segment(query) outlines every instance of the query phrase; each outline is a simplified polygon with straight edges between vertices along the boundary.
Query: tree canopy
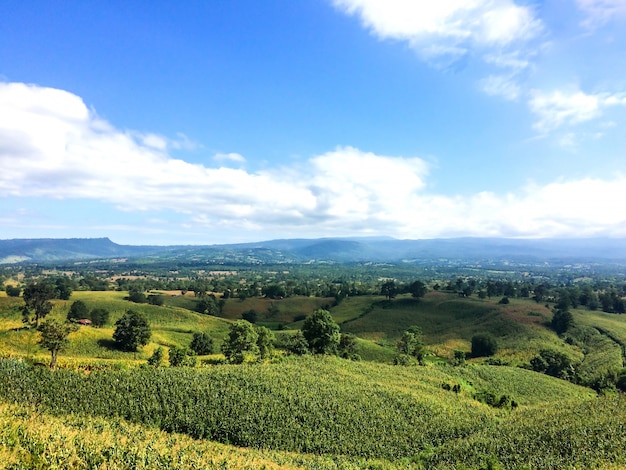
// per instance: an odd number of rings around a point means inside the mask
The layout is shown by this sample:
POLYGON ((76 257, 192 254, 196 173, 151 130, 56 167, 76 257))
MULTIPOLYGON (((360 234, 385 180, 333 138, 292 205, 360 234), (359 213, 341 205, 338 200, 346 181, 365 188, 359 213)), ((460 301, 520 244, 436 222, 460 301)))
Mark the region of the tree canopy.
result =
POLYGON ((138 347, 146 345, 151 337, 151 330, 147 319, 142 314, 132 310, 128 310, 115 324, 116 328, 112 338, 121 350, 136 352, 138 347))
POLYGON ((340 327, 334 321, 329 311, 322 309, 318 309, 311 315, 306 318, 302 327, 302 334, 307 341, 310 349, 314 354, 336 354, 340 341, 340 327))
POLYGON ((23 293, 23 299, 25 304, 22 310, 23 320, 24 323, 34 323, 34 327, 38 327, 39 321, 45 317, 52 309, 52 303, 49 301, 56 297, 57 293, 53 285, 46 281, 35 283, 29 283, 23 293), (31 314, 34 315, 31 320, 31 314))
POLYGON ((230 330, 222 345, 222 351, 228 361, 232 363, 239 364, 243 363, 246 354, 257 354, 259 350, 257 343, 258 339, 258 334, 253 325, 245 320, 239 320, 230 325, 230 330))
POLYGON ((67 336, 76 329, 73 326, 67 323, 63 324, 55 320, 47 320, 38 326, 38 330, 41 334, 40 345, 51 352, 51 357, 50 368, 53 369, 56 367, 58 353, 69 343, 67 336))

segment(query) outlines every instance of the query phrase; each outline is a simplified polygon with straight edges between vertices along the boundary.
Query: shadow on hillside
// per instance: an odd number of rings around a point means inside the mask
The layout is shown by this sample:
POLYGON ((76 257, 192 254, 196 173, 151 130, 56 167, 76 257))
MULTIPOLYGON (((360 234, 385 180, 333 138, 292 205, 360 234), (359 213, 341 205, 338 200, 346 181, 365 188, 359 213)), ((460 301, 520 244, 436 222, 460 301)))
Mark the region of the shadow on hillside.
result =
POLYGON ((101 347, 111 350, 117 350, 119 349, 116 344, 114 340, 110 339, 98 339, 97 344, 101 347))

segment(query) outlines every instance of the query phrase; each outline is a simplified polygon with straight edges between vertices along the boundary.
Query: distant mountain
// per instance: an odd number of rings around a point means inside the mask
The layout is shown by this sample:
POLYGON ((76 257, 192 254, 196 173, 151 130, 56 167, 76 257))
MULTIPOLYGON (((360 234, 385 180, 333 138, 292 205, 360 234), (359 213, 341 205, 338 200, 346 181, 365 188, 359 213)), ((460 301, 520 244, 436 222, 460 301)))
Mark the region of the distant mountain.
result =
POLYGON ((74 238, 72 239, 22 239, 0 240, 0 263, 11 263, 28 261, 37 262, 44 262, 68 260, 77 260, 101 258, 110 258, 136 256, 147 253, 154 252, 156 248, 161 249, 161 247, 137 246, 129 246, 119 245, 113 242, 108 238, 96 238, 90 239, 74 238))
POLYGON ((101 259, 149 256, 165 260, 169 258, 182 259, 186 258, 214 260, 219 262, 256 263, 287 263, 316 261, 325 262, 419 262, 426 263, 435 261, 540 263, 549 262, 564 264, 582 262, 626 262, 626 239, 531 239, 467 238, 415 240, 399 240, 391 238, 366 238, 287 239, 248 243, 202 246, 142 246, 118 245, 107 238, 85 239, 26 239, 0 240, 0 263, 33 262, 51 262, 67 260, 101 259))

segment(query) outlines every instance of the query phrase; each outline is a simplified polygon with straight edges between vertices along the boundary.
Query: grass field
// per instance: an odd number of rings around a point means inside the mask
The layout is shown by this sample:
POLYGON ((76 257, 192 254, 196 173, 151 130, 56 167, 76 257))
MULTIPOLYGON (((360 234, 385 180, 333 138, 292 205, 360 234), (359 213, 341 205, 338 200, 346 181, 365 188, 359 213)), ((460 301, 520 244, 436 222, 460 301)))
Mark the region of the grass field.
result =
POLYGON ((330 310, 342 331, 357 334, 357 351, 365 361, 355 362, 332 357, 277 357, 270 363, 238 365, 211 365, 218 356, 201 358, 199 367, 178 369, 140 367, 157 346, 188 346, 194 331, 207 332, 219 347, 232 319, 238 319, 244 310, 266 308, 260 322, 282 324, 287 328, 276 335, 289 336, 303 323, 294 319, 324 305, 330 299, 296 298, 272 301, 264 299, 228 299, 223 319, 193 312, 195 297, 167 297, 164 307, 129 303, 124 292, 74 292, 70 301, 55 301, 50 318, 64 319, 73 301, 82 299, 89 309, 100 307, 111 311, 110 322, 103 328, 82 327, 70 335, 70 347, 60 355, 58 372, 28 364, 49 361, 49 354, 37 346, 38 332, 23 327, 20 310, 23 300, 0 295, 0 357, 17 358, 0 360, 0 461, 17 468, 409 468, 461 469, 502 468, 626 468, 626 401, 615 392, 599 397, 590 389, 521 368, 483 365, 484 358, 471 359, 465 366, 453 367, 445 362, 456 348, 469 351, 472 334, 487 332, 496 337, 501 348, 495 358, 517 365, 525 364, 544 347, 566 353, 590 379, 622 366, 626 329, 626 317, 574 309, 575 326, 560 338, 548 327, 552 314, 545 306, 526 299, 512 299, 509 305, 499 305, 496 299, 461 298, 450 293, 432 292, 419 301, 403 295, 389 303, 379 296, 350 297, 330 310), (150 321, 153 334, 150 343, 135 356, 112 348, 113 323, 130 308, 143 313, 150 321), (431 355, 425 367, 392 366, 395 342, 406 328, 419 325, 431 355), (493 408, 476 399, 485 393, 514 400, 517 408, 493 408))

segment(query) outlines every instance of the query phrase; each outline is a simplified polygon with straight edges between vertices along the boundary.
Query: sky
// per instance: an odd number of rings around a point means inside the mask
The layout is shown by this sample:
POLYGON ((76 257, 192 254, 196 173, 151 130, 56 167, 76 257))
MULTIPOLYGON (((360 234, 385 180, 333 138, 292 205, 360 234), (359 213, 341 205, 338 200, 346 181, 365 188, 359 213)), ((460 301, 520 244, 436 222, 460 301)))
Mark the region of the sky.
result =
POLYGON ((139 245, 232 243, 284 238, 387 236, 403 239, 470 237, 546 238, 551 237, 626 237, 626 0, 348 0, 74 1, 0 0, 0 239, 108 237, 116 243, 139 245))

